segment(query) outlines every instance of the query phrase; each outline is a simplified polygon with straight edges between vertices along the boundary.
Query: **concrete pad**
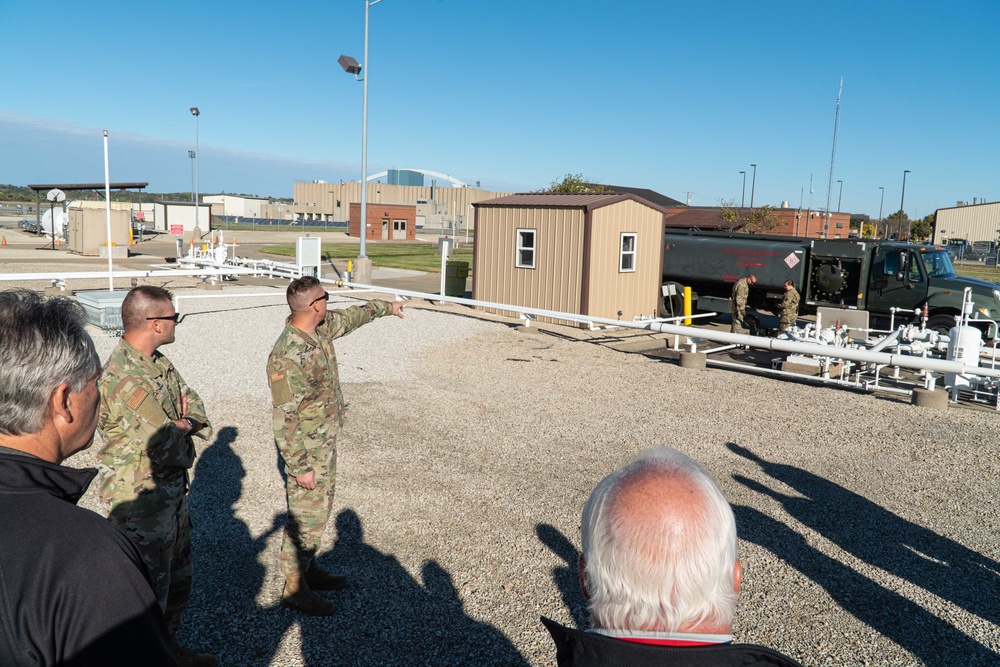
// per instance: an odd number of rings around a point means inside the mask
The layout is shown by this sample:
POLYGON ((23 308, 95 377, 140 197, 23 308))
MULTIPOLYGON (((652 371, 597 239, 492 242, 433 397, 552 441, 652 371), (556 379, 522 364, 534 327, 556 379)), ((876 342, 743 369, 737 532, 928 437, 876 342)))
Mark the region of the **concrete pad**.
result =
POLYGON ((705 369, 707 364, 707 356, 705 353, 697 352, 686 352, 682 351, 679 355, 679 363, 680 367, 690 369, 705 369))
POLYGON ((922 388, 918 388, 913 391, 911 399, 912 404, 919 407, 925 407, 940 410, 944 410, 948 409, 949 391, 942 389, 929 390, 922 388))

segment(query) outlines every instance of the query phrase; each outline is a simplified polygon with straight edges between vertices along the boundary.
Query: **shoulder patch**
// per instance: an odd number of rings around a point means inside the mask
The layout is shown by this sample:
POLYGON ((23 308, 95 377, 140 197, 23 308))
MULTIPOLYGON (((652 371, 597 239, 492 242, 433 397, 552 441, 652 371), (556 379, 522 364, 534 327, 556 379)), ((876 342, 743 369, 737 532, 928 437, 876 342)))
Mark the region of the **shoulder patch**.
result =
POLYGON ((126 405, 133 410, 137 409, 149 395, 147 391, 141 387, 137 387, 131 394, 127 400, 126 405))
POLYGON ((273 405, 282 405, 290 402, 294 400, 294 395, 288 379, 283 371, 279 371, 271 374, 270 379, 271 390, 273 405))

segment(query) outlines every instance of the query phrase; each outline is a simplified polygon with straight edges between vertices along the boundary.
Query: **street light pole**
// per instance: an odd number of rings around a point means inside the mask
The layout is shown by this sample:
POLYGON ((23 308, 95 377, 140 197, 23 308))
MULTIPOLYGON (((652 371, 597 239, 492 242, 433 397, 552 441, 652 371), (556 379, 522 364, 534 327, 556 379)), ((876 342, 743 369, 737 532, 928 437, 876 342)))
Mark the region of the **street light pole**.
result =
POLYGON ((368 82, 367 67, 369 36, 369 10, 372 5, 378 4, 382 0, 365 0, 365 26, 363 63, 359 64, 354 58, 342 54, 337 61, 345 71, 354 75, 357 80, 363 82, 362 147, 362 167, 359 236, 359 255, 352 280, 356 282, 366 284, 371 282, 371 263, 366 254, 367 222, 367 131, 368 109, 368 82), (365 74, 360 76, 363 70, 365 74))
POLYGON ((750 165, 753 169, 752 185, 751 198, 751 214, 752 214, 754 203, 755 180, 756 174, 756 170, 757 164, 752 164, 750 165))
POLYGON ((191 176, 192 180, 191 187, 191 192, 192 202, 194 201, 195 185, 195 164, 196 152, 189 149, 188 153, 188 157, 192 160, 191 165, 191 176))
MULTIPOLYGON (((904 170, 903 174, 902 191, 901 196, 900 219, 900 227, 902 221, 905 199, 905 194, 906 174, 910 173, 910 170, 904 170)), ((908 225, 907 242, 911 241, 910 240, 911 232, 911 227, 908 220, 908 225)))
POLYGON ((360 217, 360 236, 359 259, 367 259, 366 250, 367 224, 367 133, 368 111, 368 57, 369 35, 369 12, 371 5, 376 4, 382 0, 365 0, 365 24, 364 45, 363 66, 365 74, 363 78, 363 116, 362 139, 362 167, 360 217))
POLYGON ((843 180, 837 180, 837 181, 840 185, 839 195, 838 200, 838 213, 842 212, 841 211, 841 205, 843 189, 843 180))
POLYGON ((743 175, 743 180, 741 200, 741 210, 745 207, 745 189, 746 171, 742 169, 739 173, 743 175))
POLYGON ((199 167, 198 163, 199 159, 198 155, 199 149, 199 121, 200 111, 198 107, 191 107, 190 111, 196 120, 196 146, 194 158, 195 162, 195 228, 200 230, 199 205, 199 175, 198 171, 199 167))
MULTIPOLYGON (((880 186, 879 188, 881 192, 880 205, 880 210, 878 220, 880 224, 882 221, 883 210, 884 198, 884 187, 880 186)), ((886 236, 888 236, 887 231, 886 227, 886 236)), ((877 234, 877 227, 876 232, 877 234)))

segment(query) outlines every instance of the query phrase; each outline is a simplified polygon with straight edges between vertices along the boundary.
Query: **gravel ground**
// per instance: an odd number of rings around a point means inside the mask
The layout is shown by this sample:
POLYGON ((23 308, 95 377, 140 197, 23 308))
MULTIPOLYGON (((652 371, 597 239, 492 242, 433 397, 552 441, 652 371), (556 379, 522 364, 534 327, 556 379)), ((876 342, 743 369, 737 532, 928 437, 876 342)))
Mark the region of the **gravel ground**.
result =
MULTIPOLYGON (((277 557, 284 514, 283 488, 270 429, 270 406, 263 366, 287 311, 277 289, 275 298, 183 300, 176 343, 163 350, 205 400, 218 437, 201 448, 191 488, 197 582, 182 637, 190 646, 218 653, 224 665, 554 665, 554 651, 538 616, 585 626, 587 617, 575 576, 581 504, 599 479, 646 449, 667 443, 699 459, 718 480, 736 510, 745 576, 735 633, 737 640, 773 646, 809 665, 1000 665, 1000 467, 996 459, 1000 419, 994 412, 965 410, 931 411, 898 400, 804 385, 721 370, 687 371, 667 361, 613 351, 588 332, 556 327, 517 330, 512 323, 457 307, 414 302, 403 320, 383 318, 337 343, 349 414, 341 439, 335 518, 321 563, 352 578, 350 589, 331 594, 339 612, 325 619, 304 618, 280 608, 277 557)), ((117 341, 94 331, 104 357, 117 341)), ((92 465, 96 446, 69 463, 92 465)), ((96 508, 92 492, 83 503, 96 508)))

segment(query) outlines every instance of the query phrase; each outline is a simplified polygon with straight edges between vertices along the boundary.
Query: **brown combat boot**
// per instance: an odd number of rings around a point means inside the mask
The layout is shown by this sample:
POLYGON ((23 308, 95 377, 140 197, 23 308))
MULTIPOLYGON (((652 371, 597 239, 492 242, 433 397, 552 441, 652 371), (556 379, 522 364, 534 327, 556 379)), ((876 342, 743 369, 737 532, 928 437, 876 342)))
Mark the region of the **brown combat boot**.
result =
POLYGON ((179 667, 218 667, 218 660, 216 656, 211 654, 202 654, 194 652, 180 645, 172 631, 170 635, 172 651, 179 667))
POLYGON ((328 572, 319 567, 315 562, 312 562, 306 571, 304 576, 305 582, 312 590, 330 591, 344 589, 348 584, 348 577, 341 575, 336 575, 328 572))
POLYGON ((314 616, 327 616, 334 613, 335 607, 332 602, 316 595, 310 590, 306 581, 297 574, 293 574, 286 577, 281 599, 281 605, 304 614, 314 616))

